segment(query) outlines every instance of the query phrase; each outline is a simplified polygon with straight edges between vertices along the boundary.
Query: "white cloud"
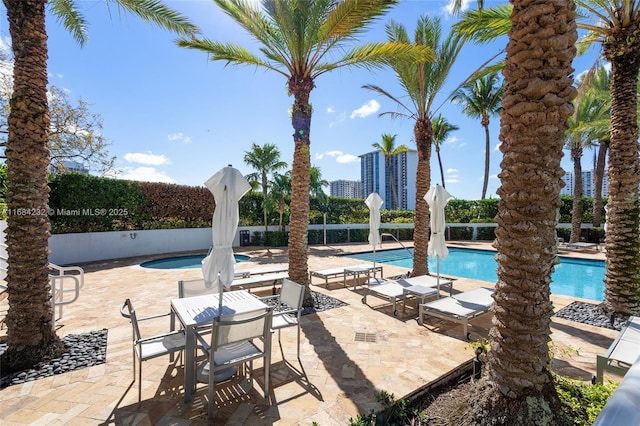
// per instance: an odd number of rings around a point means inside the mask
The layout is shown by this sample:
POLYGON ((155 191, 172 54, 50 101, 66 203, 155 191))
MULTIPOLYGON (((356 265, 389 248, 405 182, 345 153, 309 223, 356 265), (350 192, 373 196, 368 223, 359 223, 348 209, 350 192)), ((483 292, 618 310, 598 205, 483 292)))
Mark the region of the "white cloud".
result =
POLYGON ((157 155, 152 153, 148 151, 147 153, 129 153, 125 154, 124 158, 127 162, 132 163, 137 163, 158 166, 158 165, 171 164, 170 160, 163 155, 157 155))
POLYGON ((337 157, 336 160, 337 162, 342 164, 356 162, 360 159, 356 156, 351 154, 345 154, 337 157))
POLYGON ((500 151, 501 142, 500 142, 498 143, 497 143, 493 151, 497 151, 496 152, 500 151))
POLYGON ((457 173, 458 171, 458 169, 450 168, 449 167, 446 171, 447 174, 452 173, 457 173))
POLYGON ((321 160, 324 156, 324 154, 322 153, 316 153, 314 157, 315 160, 321 160))
POLYGON ((175 180, 168 176, 163 172, 161 172, 152 167, 136 167, 134 168, 125 168, 122 173, 117 176, 120 179, 140 181, 153 182, 175 183, 175 180))
POLYGON ((350 116, 351 119, 358 118, 364 118, 370 115, 374 114, 380 109, 380 105, 377 101, 372 99, 363 105, 359 108, 353 111, 350 116))
POLYGON ((330 122, 329 125, 330 128, 337 124, 338 124, 344 121, 346 117, 346 116, 345 112, 341 112, 338 116, 338 119, 335 121, 330 122))
MULTIPOLYGON (((445 11, 449 14, 452 15, 454 14, 453 9, 454 1, 456 0, 449 0, 449 3, 442 9, 445 11)), ((464 11, 468 9, 470 0, 462 0, 461 3, 460 11, 464 11)))
POLYGON ((338 157, 344 154, 343 153, 342 151, 327 151, 325 154, 331 157, 338 157))
POLYGON ((446 177, 445 179, 445 183, 459 183, 460 181, 457 176, 453 176, 455 177, 446 177))
POLYGON ((457 137, 454 136, 448 137, 444 142, 445 145, 455 144, 460 141, 459 140, 457 137))
POLYGON ((334 110, 333 106, 328 106, 326 112, 329 113, 335 113, 335 108, 334 110))
POLYGON ((167 136, 169 141, 176 142, 181 142, 186 144, 191 143, 192 139, 190 136, 187 136, 180 132, 176 133, 174 133, 167 136))

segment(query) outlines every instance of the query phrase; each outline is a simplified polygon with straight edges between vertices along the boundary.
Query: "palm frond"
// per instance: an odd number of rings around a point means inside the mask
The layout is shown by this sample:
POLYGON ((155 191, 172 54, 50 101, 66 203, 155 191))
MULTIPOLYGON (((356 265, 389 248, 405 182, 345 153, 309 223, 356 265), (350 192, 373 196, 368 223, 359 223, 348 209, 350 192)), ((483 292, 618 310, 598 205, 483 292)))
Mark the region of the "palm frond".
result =
POLYGON ((77 8, 75 2, 72 0, 53 0, 49 3, 52 12, 65 28, 70 31, 74 39, 82 46, 88 40, 87 22, 77 8))
POLYGON ((403 109, 407 111, 408 113, 412 113, 412 110, 409 108, 401 101, 388 92, 382 88, 376 85, 363 85, 362 88, 375 92, 384 96, 388 98, 394 102, 403 109))
POLYGON ((138 16, 147 22, 151 22, 161 27, 177 33, 184 36, 191 36, 199 33, 198 27, 191 23, 188 18, 167 6, 161 0, 106 0, 109 1, 115 1, 117 5, 125 10, 138 16))
POLYGON ((391 66, 397 62, 431 62, 436 60, 435 53, 430 47, 422 46, 417 46, 403 43, 383 42, 375 42, 356 47, 346 53, 342 58, 330 63, 319 64, 315 67, 314 78, 319 75, 324 73, 342 67, 351 66, 357 66, 369 69, 374 68, 381 68, 385 66, 391 66))
POLYGON ((367 1, 357 0, 344 0, 339 2, 331 2, 336 5, 327 16, 324 24, 320 29, 320 40, 327 40, 337 38, 342 39, 350 37, 355 35, 367 28, 370 23, 379 18, 388 10, 397 3, 397 0, 371 0, 367 1))
POLYGON ((512 9, 512 6, 508 4, 501 4, 493 8, 478 10, 474 10, 463 13, 461 20, 453 25, 453 31, 463 37, 467 40, 482 44, 494 41, 498 37, 508 34, 511 27, 511 22, 510 18, 512 9))
POLYGON ((241 46, 230 43, 225 44, 217 42, 204 38, 183 38, 176 40, 178 46, 202 51, 209 54, 210 61, 225 61, 227 65, 241 65, 261 67, 278 72, 288 78, 288 74, 274 64, 265 61, 241 46))
MULTIPOLYGON (((217 5, 230 17, 242 27, 263 46, 261 50, 273 61, 281 63, 291 70, 294 66, 294 59, 292 59, 292 54, 289 50, 289 46, 282 30, 261 13, 261 11, 255 7, 255 3, 244 0, 214 0, 217 5)), ((268 15, 269 10, 265 9, 268 15)), ((268 7, 268 2, 264 4, 268 7)))

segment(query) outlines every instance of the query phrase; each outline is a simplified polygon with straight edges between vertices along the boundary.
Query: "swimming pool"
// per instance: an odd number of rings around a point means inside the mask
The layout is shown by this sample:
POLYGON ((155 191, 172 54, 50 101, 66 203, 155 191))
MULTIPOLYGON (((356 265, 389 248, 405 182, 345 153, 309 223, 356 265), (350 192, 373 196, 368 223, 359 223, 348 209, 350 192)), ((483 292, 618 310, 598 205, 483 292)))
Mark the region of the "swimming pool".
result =
MULTIPOLYGON (((191 255, 189 256, 177 256, 164 258, 141 263, 140 266, 145 268, 160 269, 189 269, 200 268, 202 265, 202 261, 205 257, 205 255, 191 255)), ((245 255, 233 254, 237 263, 249 260, 251 258, 245 255)))
MULTIPOLYGON (((560 256, 561 263, 556 266, 552 276, 551 293, 599 301, 604 300, 604 279, 605 261, 569 258, 560 256)), ((450 248, 448 257, 444 261, 440 261, 440 270, 442 274, 486 281, 493 283, 497 282, 497 264, 495 251, 472 249, 450 248)), ((376 262, 388 264, 411 269, 413 265, 413 250, 396 249, 376 252, 376 262)), ((373 261, 373 252, 348 255, 348 257, 369 261, 373 261)), ((428 259, 429 271, 434 274, 436 270, 435 259, 428 259)))

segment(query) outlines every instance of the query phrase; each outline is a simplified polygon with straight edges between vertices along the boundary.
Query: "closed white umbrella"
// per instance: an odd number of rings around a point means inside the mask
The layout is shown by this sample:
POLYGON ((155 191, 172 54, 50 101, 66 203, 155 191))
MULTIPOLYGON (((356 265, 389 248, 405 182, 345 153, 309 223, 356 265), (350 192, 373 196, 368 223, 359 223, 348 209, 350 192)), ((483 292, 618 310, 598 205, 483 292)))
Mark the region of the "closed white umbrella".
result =
POLYGON ((383 200, 377 193, 373 192, 366 198, 365 203, 370 211, 370 229, 368 239, 373 248, 374 279, 376 279, 375 275, 376 257, 375 259, 376 251, 376 246, 381 244, 381 239, 379 229, 381 220, 380 217, 380 209, 383 204, 383 200))
POLYGON ((444 235, 446 224, 444 208, 452 196, 448 193, 444 187, 436 184, 425 194, 424 199, 428 203, 430 211, 430 225, 431 231, 428 246, 428 256, 436 259, 437 285, 439 298, 440 282, 440 278, 439 265, 440 259, 446 259, 448 252, 444 235))
POLYGON ((210 190, 214 197, 215 207, 212 223, 212 233, 213 245, 209 254, 202 262, 202 271, 206 286, 218 288, 220 293, 220 308, 218 312, 221 314, 223 286, 229 288, 234 276, 235 260, 232 245, 237 229, 239 217, 238 202, 246 192, 250 190, 251 186, 240 172, 234 168, 229 166, 221 169, 205 182, 205 186, 210 190))

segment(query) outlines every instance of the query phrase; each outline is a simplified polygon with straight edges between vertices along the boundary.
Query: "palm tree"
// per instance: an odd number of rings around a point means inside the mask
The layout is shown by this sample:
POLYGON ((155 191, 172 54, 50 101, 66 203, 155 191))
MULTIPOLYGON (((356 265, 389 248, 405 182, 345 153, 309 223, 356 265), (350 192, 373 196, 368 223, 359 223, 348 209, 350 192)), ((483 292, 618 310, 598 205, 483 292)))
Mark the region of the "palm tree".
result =
POLYGON ((394 177, 394 169, 392 161, 392 157, 394 157, 401 153, 409 151, 409 149, 406 145, 402 144, 398 146, 395 146, 395 140, 397 135, 383 134, 382 137, 382 143, 374 143, 371 145, 385 157, 385 163, 388 174, 394 202, 394 205, 387 207, 391 210, 399 208, 399 204, 397 190, 394 177))
MULTIPOLYGON (((391 65, 410 103, 406 104, 377 85, 366 85, 365 88, 386 96, 400 107, 401 112, 384 112, 379 116, 404 117, 414 121, 414 138, 416 142, 418 157, 416 177, 416 193, 418 201, 429 190, 431 178, 430 161, 433 138, 432 117, 432 107, 436 97, 441 90, 463 44, 462 40, 452 33, 441 41, 442 31, 440 19, 424 16, 418 19, 413 41, 416 46, 425 46, 434 50, 438 59, 436 62, 395 60, 391 65)), ((429 212, 426 202, 416 201, 414 220, 414 251, 412 275, 416 276, 428 274, 427 256, 429 212)), ((393 42, 410 43, 406 29, 400 24, 392 21, 386 25, 386 32, 389 40, 393 42)))
MULTIPOLYGON (((9 216, 6 237, 8 256, 7 282, 9 298, 9 309, 6 316, 8 349, 4 356, 9 369, 29 368, 47 357, 54 357, 63 347, 53 328, 53 315, 50 299, 48 259, 48 241, 49 235, 47 170, 49 165, 48 147, 50 122, 47 98, 47 36, 45 26, 45 0, 5 0, 14 57, 13 84, 8 122, 9 134, 5 151, 8 178, 7 191, 7 205, 10 211, 28 213, 9 216)), ((117 4, 127 11, 138 15, 145 20, 184 35, 196 33, 197 28, 186 19, 157 0, 117 0, 117 4)), ((51 0, 50 6, 53 13, 82 45, 86 39, 86 23, 73 0, 51 0)))
POLYGON ((485 165, 483 185, 481 199, 485 199, 488 186, 490 163, 490 135, 489 131, 490 117, 494 116, 499 112, 501 105, 503 87, 496 72, 467 83, 457 90, 451 100, 463 105, 463 111, 467 116, 481 119, 481 124, 484 128, 485 134, 485 165))
POLYGON ((182 38, 177 42, 180 46, 205 51, 211 60, 234 65, 251 65, 275 72, 286 78, 288 93, 294 97, 291 115, 293 129, 294 151, 292 171, 291 217, 288 250, 290 279, 306 286, 304 306, 313 306, 313 299, 309 287, 307 247, 308 243, 308 230, 310 162, 310 129, 312 112, 310 94, 314 87, 316 78, 325 73, 348 66, 379 67, 398 57, 423 58, 430 53, 425 50, 417 50, 413 46, 396 43, 370 43, 349 49, 349 45, 372 22, 384 14, 397 1, 393 0, 374 0, 370 1, 350 0, 337 1, 331 0, 263 0, 260 4, 239 0, 213 0, 223 11, 246 30, 260 45, 261 57, 236 44, 216 42, 205 38, 182 38))
POLYGON ((592 94, 577 99, 574 113, 570 118, 568 122, 568 128, 566 138, 566 148, 569 149, 574 168, 574 179, 572 213, 572 224, 570 238, 570 242, 576 242, 580 240, 583 208, 582 199, 583 187, 581 161, 584 148, 595 146, 596 141, 600 139, 600 135, 597 128, 593 124, 605 118, 609 113, 608 103, 592 94))
POLYGON ((438 160, 441 177, 441 183, 444 189, 446 187, 443 166, 440 151, 440 147, 446 140, 451 132, 454 131, 459 130, 459 127, 448 122, 442 115, 438 115, 432 120, 433 136, 433 142, 438 160))
POLYGON ((291 177, 289 172, 283 174, 273 173, 272 180, 270 186, 270 191, 269 195, 274 198, 278 206, 279 218, 279 230, 284 231, 283 222, 283 218, 286 207, 286 200, 291 196, 291 177))
POLYGON ((488 355, 487 374, 478 384, 473 404, 465 401, 467 409, 463 414, 465 423, 481 425, 493 423, 496 418, 508 419, 509 423, 521 425, 537 424, 543 416, 549 424, 564 424, 550 368, 551 362, 549 354, 550 324, 553 312, 549 285, 554 267, 558 262, 556 232, 556 213, 561 204, 559 197, 563 172, 560 166, 565 134, 573 108, 571 101, 578 94, 572 83, 572 61, 576 54, 575 42, 577 38, 575 3, 562 0, 551 0, 535 3, 524 0, 514 0, 511 7, 501 6, 501 11, 508 10, 492 25, 481 19, 465 20, 471 36, 475 35, 480 40, 486 40, 494 33, 507 30, 509 36, 503 73, 505 84, 502 104, 500 137, 503 156, 501 167, 496 236, 498 279, 496 285, 493 326, 490 331, 491 349, 488 355))
POLYGON ((596 69, 595 77, 590 84, 589 91, 602 99, 609 105, 608 116, 597 125, 601 128, 598 143, 598 150, 596 164, 594 168, 594 184, 593 207, 593 220, 592 225, 595 227, 600 227, 602 222, 603 201, 602 196, 603 179, 605 171, 607 153, 609 144, 610 132, 610 110, 611 96, 609 91, 610 81, 610 73, 605 67, 601 66, 596 69))
MULTIPOLYGON (((605 305, 610 311, 625 314, 640 313, 640 284, 637 279, 640 269, 640 197, 638 193, 640 182, 640 160, 638 156, 638 104, 637 85, 640 66, 640 39, 637 35, 637 23, 640 19, 640 2, 633 0, 575 0, 581 11, 577 26, 589 33, 580 41, 585 47, 597 42, 601 44, 604 58, 611 63, 611 129, 609 143, 609 163, 608 168, 609 192, 605 247, 606 251, 605 305)), ((476 11, 472 14, 465 14, 464 26, 459 28, 468 36, 483 42, 505 33, 511 8, 504 5, 501 9, 493 8, 490 13, 486 11, 476 11)))
POLYGON ((263 198, 263 216, 265 232, 268 232, 268 214, 267 203, 269 184, 268 173, 277 171, 287 167, 287 163, 280 160, 280 151, 276 145, 267 143, 261 146, 253 143, 250 151, 245 151, 244 160, 245 164, 250 166, 258 172, 249 176, 249 180, 257 180, 259 174, 263 198))

